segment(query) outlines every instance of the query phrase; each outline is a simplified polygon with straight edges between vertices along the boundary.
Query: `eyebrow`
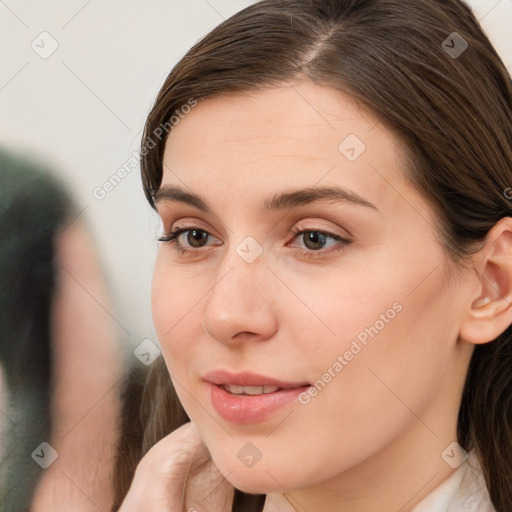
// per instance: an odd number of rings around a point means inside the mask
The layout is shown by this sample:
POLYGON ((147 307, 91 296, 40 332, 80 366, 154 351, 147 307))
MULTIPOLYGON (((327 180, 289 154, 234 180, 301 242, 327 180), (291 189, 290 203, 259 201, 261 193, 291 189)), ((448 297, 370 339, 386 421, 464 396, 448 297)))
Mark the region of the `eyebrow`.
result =
MULTIPOLYGON (((322 200, 338 201, 350 203, 367 207, 379 211, 377 207, 354 192, 338 186, 329 186, 325 187, 306 188, 278 194, 273 197, 266 200, 260 207, 261 212, 268 212, 294 208, 322 200)), ((205 200, 200 196, 189 192, 178 186, 164 185, 155 193, 154 198, 155 204, 162 201, 171 201, 184 203, 192 206, 206 213, 213 213, 205 200)))

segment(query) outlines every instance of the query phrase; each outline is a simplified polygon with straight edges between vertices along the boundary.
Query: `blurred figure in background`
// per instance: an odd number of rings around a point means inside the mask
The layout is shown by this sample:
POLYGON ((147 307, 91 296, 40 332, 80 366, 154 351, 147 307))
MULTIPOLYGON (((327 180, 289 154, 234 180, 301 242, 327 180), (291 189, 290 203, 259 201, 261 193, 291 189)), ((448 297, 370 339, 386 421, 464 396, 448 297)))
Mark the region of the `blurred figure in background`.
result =
POLYGON ((117 327, 90 234, 67 189, 42 165, 0 149, 0 484, 0 512, 51 512, 108 510, 112 502, 112 472, 119 418, 119 396, 123 367, 117 327))

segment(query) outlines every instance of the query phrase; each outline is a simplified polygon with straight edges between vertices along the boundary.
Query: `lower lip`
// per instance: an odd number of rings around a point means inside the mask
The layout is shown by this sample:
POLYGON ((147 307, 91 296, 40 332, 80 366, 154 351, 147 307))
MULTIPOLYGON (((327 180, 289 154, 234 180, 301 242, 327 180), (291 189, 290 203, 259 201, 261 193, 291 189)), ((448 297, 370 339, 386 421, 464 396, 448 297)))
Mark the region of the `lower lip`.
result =
POLYGON ((211 389, 210 395, 213 406, 219 415, 226 420, 236 424, 254 424, 262 421, 278 410, 296 401, 299 395, 310 387, 309 385, 290 389, 276 391, 276 392, 252 396, 248 395, 237 395, 229 393, 219 386, 208 382, 211 389))

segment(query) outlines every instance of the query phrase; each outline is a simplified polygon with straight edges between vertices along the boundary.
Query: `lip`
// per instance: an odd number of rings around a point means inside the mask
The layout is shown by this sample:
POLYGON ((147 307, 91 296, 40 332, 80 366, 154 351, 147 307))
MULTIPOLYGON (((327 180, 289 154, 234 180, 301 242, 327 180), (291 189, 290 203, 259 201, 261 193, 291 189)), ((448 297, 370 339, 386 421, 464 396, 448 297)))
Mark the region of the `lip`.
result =
POLYGON ((276 386, 282 388, 296 388, 310 385, 307 381, 293 382, 283 381, 247 371, 235 373, 230 372, 226 370, 216 370, 206 373, 203 377, 203 379, 213 384, 222 385, 224 384, 246 386, 276 386))
POLYGON ((222 370, 206 373, 203 378, 210 389, 210 399, 215 410, 222 418, 234 424, 245 425, 262 422, 278 410, 291 404, 297 400, 298 396, 308 388, 311 384, 303 382, 287 382, 256 374, 250 372, 232 373, 222 370), (243 386, 275 386, 283 388, 274 392, 258 395, 239 395, 231 394, 221 387, 224 384, 231 384, 243 386))

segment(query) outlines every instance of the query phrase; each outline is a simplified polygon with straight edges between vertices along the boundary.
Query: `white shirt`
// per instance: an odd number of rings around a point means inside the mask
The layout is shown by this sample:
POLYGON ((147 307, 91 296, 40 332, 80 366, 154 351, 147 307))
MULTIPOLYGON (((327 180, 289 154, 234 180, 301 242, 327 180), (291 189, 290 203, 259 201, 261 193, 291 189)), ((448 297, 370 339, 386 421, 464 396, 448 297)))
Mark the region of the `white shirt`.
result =
POLYGON ((474 449, 469 452, 465 461, 445 480, 427 496, 412 509, 411 512, 497 512, 490 499, 483 475, 481 466, 479 462, 474 449))

